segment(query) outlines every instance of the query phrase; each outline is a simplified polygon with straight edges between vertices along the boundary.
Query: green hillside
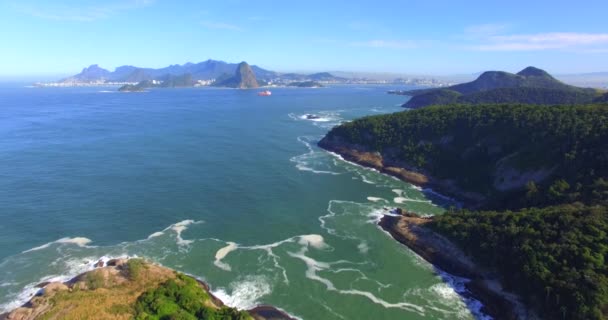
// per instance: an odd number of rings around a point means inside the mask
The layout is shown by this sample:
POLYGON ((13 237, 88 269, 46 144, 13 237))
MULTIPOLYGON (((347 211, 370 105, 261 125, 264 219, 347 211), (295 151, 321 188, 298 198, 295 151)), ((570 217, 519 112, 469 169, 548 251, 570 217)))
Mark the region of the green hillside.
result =
MULTIPOLYGON (((448 180, 461 189, 478 192, 487 198, 487 206, 523 207, 533 200, 512 202, 512 199, 523 192, 527 183, 532 181, 542 188, 548 188, 557 181, 566 180, 571 187, 572 194, 563 197, 563 202, 593 197, 589 188, 597 178, 608 176, 608 106, 591 105, 587 106, 560 106, 556 107, 521 105, 485 105, 481 106, 455 105, 431 107, 405 112, 363 118, 332 129, 320 143, 322 145, 339 140, 347 144, 358 145, 369 151, 378 151, 388 160, 405 163, 409 167, 434 177, 440 187, 441 181, 448 180)), ((550 199, 534 199, 535 203, 558 200, 554 197, 550 199)))
POLYGON ((589 88, 581 88, 565 84, 554 78, 545 71, 533 67, 529 67, 516 74, 499 71, 489 71, 482 74, 474 81, 456 85, 447 88, 415 90, 407 92, 412 98, 402 106, 409 108, 418 108, 432 105, 462 103, 486 104, 493 103, 521 103, 545 105, 566 104, 584 104, 591 103, 598 95, 597 90, 589 88))
POLYGON ((335 127, 318 143, 321 147, 335 151, 345 148, 378 155, 383 163, 399 164, 403 167, 430 176, 429 186, 441 192, 452 190, 448 186, 483 195, 483 201, 470 206, 483 211, 453 210, 432 220, 431 227, 453 240, 478 262, 497 272, 506 288, 520 294, 529 306, 548 319, 608 319, 608 177, 608 104, 577 106, 487 105, 434 106, 411 111, 363 118, 335 127))

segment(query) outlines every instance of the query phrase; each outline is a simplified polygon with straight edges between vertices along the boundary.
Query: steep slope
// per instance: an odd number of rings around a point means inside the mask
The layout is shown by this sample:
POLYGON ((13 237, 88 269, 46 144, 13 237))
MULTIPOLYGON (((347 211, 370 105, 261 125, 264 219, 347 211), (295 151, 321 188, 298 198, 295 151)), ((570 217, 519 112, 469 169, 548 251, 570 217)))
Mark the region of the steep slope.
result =
POLYGON ((560 106, 556 107, 523 105, 457 105, 430 107, 406 112, 362 118, 333 128, 319 144, 323 148, 334 151, 357 160, 357 156, 366 155, 368 166, 377 166, 380 171, 389 167, 399 168, 423 175, 427 179, 417 178, 410 181, 433 187, 476 204, 482 203, 487 207, 517 207, 577 199, 591 199, 597 196, 592 193, 594 181, 600 177, 608 177, 608 106, 560 106), (522 200, 519 195, 525 193, 530 181, 546 191, 553 187, 553 193, 522 200), (555 191, 562 189, 561 180, 567 181, 568 188, 562 192, 555 191))
POLYGON ((528 67, 516 74, 499 71, 490 71, 482 73, 477 79, 471 82, 455 85, 447 88, 415 90, 407 92, 413 97, 402 106, 409 108, 418 108, 430 105, 454 103, 519 103, 542 104, 546 105, 575 103, 579 104, 590 103, 597 95, 597 90, 589 88, 581 88, 565 84, 556 79, 543 70, 532 67, 528 67))
POLYGON ((94 64, 85 68, 78 74, 61 80, 61 82, 87 82, 102 81, 111 79, 111 72, 98 66, 97 64, 94 64))
POLYGON ((254 88, 258 88, 259 86, 254 73, 251 67, 245 62, 241 62, 238 66, 234 76, 218 80, 212 85, 219 87, 226 87, 244 89, 254 88))
MULTIPOLYGON (((147 80, 160 80, 168 75, 179 76, 186 74, 190 74, 194 80, 203 80, 216 79, 225 74, 234 74, 239 65, 237 64, 214 60, 210 59, 199 63, 188 63, 181 65, 177 64, 162 68, 157 69, 151 68, 141 68, 133 66, 122 66, 118 67, 112 72, 95 65, 83 69, 81 73, 65 79, 60 80, 60 82, 90 82, 103 81, 128 82, 137 82, 147 80)), ((261 79, 270 80, 279 74, 256 66, 251 66, 252 69, 257 78, 261 79)))
MULTIPOLYGON (((321 147, 339 154, 347 159, 408 181, 455 197, 471 209, 484 208, 480 211, 450 209, 447 213, 426 219, 419 231, 428 234, 435 231, 453 241, 493 278, 497 278, 504 288, 521 296, 525 304, 546 319, 608 320, 608 245, 608 104, 581 106, 487 105, 433 106, 417 110, 363 118, 333 128, 319 143, 321 147)), ((434 252, 432 245, 418 237, 416 246, 424 251, 434 252)), ((407 220, 410 216, 394 217, 396 225, 407 220)), ((403 230, 395 229, 390 234, 403 235, 403 230)), ((469 284, 479 283, 479 278, 469 284)))
POLYGON ((604 93, 604 94, 598 97, 593 101, 596 103, 608 103, 608 93, 604 93))

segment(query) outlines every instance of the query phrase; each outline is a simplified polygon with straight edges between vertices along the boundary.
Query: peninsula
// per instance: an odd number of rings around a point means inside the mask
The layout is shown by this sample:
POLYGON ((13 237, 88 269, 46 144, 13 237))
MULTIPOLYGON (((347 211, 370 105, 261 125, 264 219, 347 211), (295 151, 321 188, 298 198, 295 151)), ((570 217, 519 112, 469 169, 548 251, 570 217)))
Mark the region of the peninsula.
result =
POLYGON ((0 316, 0 320, 70 319, 208 319, 241 320, 294 320, 289 315, 273 307, 263 305, 247 311, 228 307, 211 293, 208 285, 194 278, 140 259, 114 259, 107 262, 99 261, 96 265, 96 269, 82 274, 65 283, 56 282, 39 284, 40 292, 23 306, 0 316))
POLYGON ((608 104, 549 106, 507 104, 434 106, 391 114, 366 117, 334 127, 319 143, 320 147, 339 154, 346 159, 381 171, 420 186, 430 188, 463 201, 465 209, 450 209, 447 213, 423 220, 411 215, 400 214, 383 220, 382 227, 403 243, 440 268, 472 279, 470 292, 498 315, 512 315, 516 318, 525 318, 508 292, 517 293, 528 311, 549 319, 606 319, 608 315, 608 267, 604 260, 608 253, 608 196, 608 104), (437 245, 436 238, 445 238, 459 249, 455 255, 453 246, 437 245), (476 263, 474 267, 461 261, 463 256, 476 263), (503 312, 506 305, 512 312, 503 312))

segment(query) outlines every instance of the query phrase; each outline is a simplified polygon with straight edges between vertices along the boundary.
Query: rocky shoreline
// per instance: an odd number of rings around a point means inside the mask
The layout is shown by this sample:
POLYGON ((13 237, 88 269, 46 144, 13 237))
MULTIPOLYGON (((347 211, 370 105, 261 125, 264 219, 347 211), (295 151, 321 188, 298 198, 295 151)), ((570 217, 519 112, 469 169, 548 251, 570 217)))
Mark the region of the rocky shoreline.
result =
MULTIPOLYGON (((85 317, 91 319, 104 319, 108 318, 107 312, 111 312, 114 319, 132 319, 128 303, 134 302, 144 288, 150 288, 176 276, 176 271, 148 262, 142 262, 145 269, 145 276, 138 280, 132 280, 128 266, 129 259, 112 259, 105 263, 101 260, 95 264, 95 269, 83 273, 65 282, 49 282, 41 283, 36 286, 41 289, 30 300, 20 307, 0 315, 0 320, 33 320, 42 318, 47 319, 62 319, 68 317, 77 319, 82 317, 82 311, 72 303, 68 303, 68 307, 60 310, 54 310, 62 307, 56 301, 73 299, 85 309, 91 309, 85 317), (107 309, 119 309, 115 303, 105 310, 102 306, 92 306, 81 300, 83 293, 93 295, 95 301, 106 301, 108 294, 114 296, 118 294, 124 295, 120 304, 123 314, 116 314, 112 313, 117 311, 107 309)), ((283 311, 269 305, 260 305, 246 311, 254 320, 296 320, 283 311)), ((212 308, 220 308, 225 306, 221 300, 213 295, 208 284, 191 276, 186 276, 195 280, 211 298, 209 302, 212 308)))
POLYGON ((497 320, 507 320, 526 319, 530 318, 526 309, 516 296, 503 290, 497 278, 491 273, 479 267, 461 250, 449 240, 425 226, 432 221, 432 217, 426 218, 420 217, 415 214, 408 213, 400 209, 395 209, 399 216, 391 215, 385 215, 378 224, 396 240, 405 245, 417 254, 437 268, 450 274, 459 277, 470 279, 465 286, 473 298, 479 300, 483 305, 482 311, 497 320))
MULTIPOLYGON (((470 279, 465 286, 471 296, 483 304, 482 311, 495 319, 502 320, 510 320, 534 318, 520 301, 519 297, 503 290, 498 279, 491 273, 479 267, 461 250, 449 240, 424 226, 432 221, 432 217, 421 217, 415 214, 405 212, 401 209, 395 209, 399 216, 391 215, 385 215, 377 225, 390 234, 394 239, 403 244, 437 268, 455 276, 470 279)), ((440 181, 420 172, 416 172, 405 164, 390 160, 389 156, 367 150, 363 147, 346 143, 337 137, 330 138, 326 136, 318 143, 319 147, 337 154, 345 160, 370 168, 420 187, 431 188, 443 194, 462 200, 464 205, 471 208, 476 207, 485 200, 483 196, 462 190, 456 187, 448 181, 440 181)))
POLYGON ((397 160, 390 156, 390 152, 381 153, 368 150, 363 146, 348 144, 338 137, 331 137, 327 136, 318 142, 318 146, 326 150, 337 154, 345 160, 359 165, 377 170, 382 173, 392 176, 404 181, 423 188, 428 188, 447 196, 456 198, 466 207, 473 208, 477 207, 485 201, 485 197, 481 194, 460 189, 455 185, 453 181, 436 179, 425 173, 417 171, 407 164, 397 160))

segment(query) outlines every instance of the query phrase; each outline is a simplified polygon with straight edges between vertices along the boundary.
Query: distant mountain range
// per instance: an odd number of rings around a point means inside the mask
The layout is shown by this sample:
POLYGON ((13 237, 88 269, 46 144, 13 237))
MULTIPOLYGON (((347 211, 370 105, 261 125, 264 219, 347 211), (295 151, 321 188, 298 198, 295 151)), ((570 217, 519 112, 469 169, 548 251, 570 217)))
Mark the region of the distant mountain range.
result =
MULTIPOLYGON (((208 60, 198 63, 188 63, 181 65, 173 65, 159 69, 130 66, 119 66, 113 72, 100 67, 96 64, 90 66, 83 69, 79 74, 60 80, 61 83, 81 83, 104 82, 136 82, 156 80, 163 80, 170 76, 181 76, 189 74, 194 81, 203 80, 210 80, 230 77, 234 75, 240 64, 226 62, 215 60, 208 60)), ((298 81, 316 81, 339 82, 348 80, 341 77, 336 77, 329 73, 300 74, 292 73, 280 73, 268 70, 252 65, 250 68, 258 81, 267 82, 298 81)))
POLYGON ((403 106, 409 108, 418 108, 430 105, 462 103, 476 104, 481 103, 519 103, 549 105, 558 104, 581 104, 594 102, 594 100, 600 99, 601 91, 591 88, 582 88, 568 85, 556 79, 545 71, 534 67, 528 67, 516 74, 500 71, 489 71, 482 73, 475 81, 438 89, 428 89, 394 92, 393 93, 413 96, 403 106))

